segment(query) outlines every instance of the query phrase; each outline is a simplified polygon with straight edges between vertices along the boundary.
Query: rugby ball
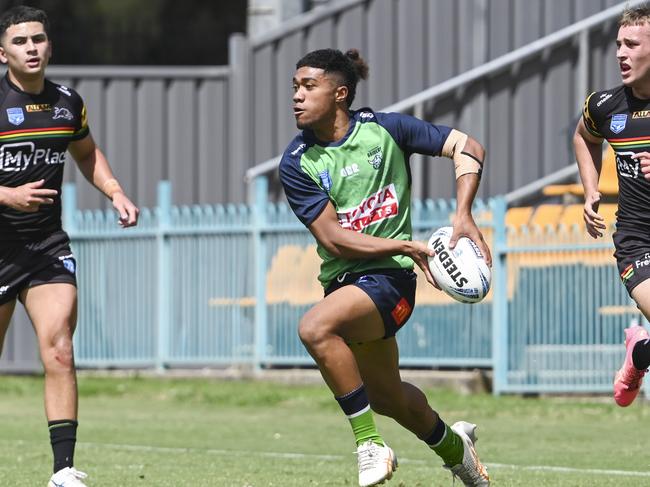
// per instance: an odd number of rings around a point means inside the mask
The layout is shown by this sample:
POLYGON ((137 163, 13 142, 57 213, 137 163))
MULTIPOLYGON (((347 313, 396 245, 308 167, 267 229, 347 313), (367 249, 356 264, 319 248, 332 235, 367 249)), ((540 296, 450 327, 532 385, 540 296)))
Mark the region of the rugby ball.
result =
POLYGON ((452 227, 441 227, 434 232, 429 239, 427 246, 435 251, 435 255, 428 258, 429 268, 434 278, 442 290, 457 301, 464 303, 476 303, 482 300, 488 293, 491 283, 491 272, 478 246, 470 239, 466 237, 461 237, 453 250, 448 247, 453 231, 452 227))

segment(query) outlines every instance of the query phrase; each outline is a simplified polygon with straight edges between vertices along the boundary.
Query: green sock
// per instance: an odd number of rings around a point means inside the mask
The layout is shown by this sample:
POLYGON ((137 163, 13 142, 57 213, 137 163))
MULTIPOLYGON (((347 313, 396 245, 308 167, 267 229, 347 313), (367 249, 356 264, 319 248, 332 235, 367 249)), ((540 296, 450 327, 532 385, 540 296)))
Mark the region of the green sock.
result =
POLYGON ((357 446, 369 440, 380 445, 384 446, 383 440, 377 430, 372 412, 369 405, 368 396, 362 383, 357 389, 336 398, 343 411, 350 422, 356 440, 357 446))
POLYGON ((348 416, 356 441, 357 446, 370 440, 377 444, 384 446, 384 442, 377 430, 372 411, 369 407, 364 411, 358 413, 352 417, 348 416))
POLYGON ((445 425, 445 432, 443 438, 435 445, 429 445, 443 460, 447 466, 454 466, 462 462, 464 453, 464 445, 460 436, 453 431, 448 425, 445 425))

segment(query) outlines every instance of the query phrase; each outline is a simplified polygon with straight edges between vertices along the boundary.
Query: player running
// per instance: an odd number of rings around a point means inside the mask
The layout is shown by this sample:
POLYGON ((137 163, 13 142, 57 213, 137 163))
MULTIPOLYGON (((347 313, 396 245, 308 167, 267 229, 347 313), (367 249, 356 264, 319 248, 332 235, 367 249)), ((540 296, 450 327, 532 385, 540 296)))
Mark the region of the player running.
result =
MULTIPOLYGON (((601 195, 598 191, 598 182, 602 164, 602 143, 605 138, 615 151, 619 188, 616 230, 613 237, 618 268, 623 284, 645 317, 650 319, 650 177, 650 6, 646 5, 627 9, 620 18, 617 39, 617 56, 623 84, 613 89, 593 93, 586 99, 582 118, 577 125, 574 137, 574 147, 585 195, 584 218, 588 233, 594 238, 601 237, 606 228, 603 218, 597 213, 601 195)), ((614 397, 617 404, 624 407, 630 405, 637 396, 644 375, 650 364, 650 336, 643 326, 633 326, 625 330, 626 353, 623 365, 614 378, 614 397)))
POLYGON ((6 11, 0 18, 0 61, 8 66, 7 75, 0 80, 0 351, 17 299, 24 305, 37 335, 41 359, 45 370, 45 407, 54 459, 54 471, 48 487, 84 487, 85 474, 74 468, 73 458, 76 439, 78 399, 72 340, 77 315, 76 262, 61 224, 61 188, 67 150, 72 155, 84 176, 110 199, 119 216, 120 225, 127 227, 137 224, 138 210, 126 196, 89 132, 83 101, 73 89, 45 80, 45 71, 51 55, 47 16, 42 10, 21 6, 6 11))
POLYGON ((398 349, 395 335, 413 312, 416 281, 414 262, 421 268, 429 282, 436 285, 426 263, 431 252, 424 243, 411 240, 409 155, 416 153, 453 158, 456 170, 457 208, 452 239, 454 245, 460 236, 467 236, 476 242, 490 263, 490 253, 472 217, 471 206, 477 190, 483 165, 484 149, 478 142, 460 131, 428 123, 406 115, 375 112, 369 108, 350 111, 359 79, 367 76, 368 67, 355 49, 344 53, 331 49, 312 51, 298 61, 293 79, 293 108, 297 126, 301 131, 286 149, 280 164, 280 178, 293 211, 316 238, 322 263, 319 279, 325 290, 325 297, 304 315, 299 326, 299 337, 318 365, 324 379, 350 422, 357 443, 359 486, 375 485, 391 478, 398 461, 376 428, 372 411, 391 417, 426 443, 442 458, 446 467, 467 486, 488 486, 489 478, 474 449, 476 425, 461 421, 449 427, 430 406, 423 392, 400 378, 398 349))

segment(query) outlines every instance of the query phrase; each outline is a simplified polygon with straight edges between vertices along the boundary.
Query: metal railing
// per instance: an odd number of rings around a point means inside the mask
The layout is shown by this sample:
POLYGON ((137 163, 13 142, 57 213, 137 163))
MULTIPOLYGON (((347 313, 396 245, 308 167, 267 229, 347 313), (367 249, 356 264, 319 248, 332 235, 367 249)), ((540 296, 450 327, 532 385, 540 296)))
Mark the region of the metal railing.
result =
POLYGON ((282 25, 252 39, 251 43, 253 47, 259 46, 280 40, 290 34, 316 23, 320 20, 336 15, 365 2, 367 0, 340 0, 336 2, 331 2, 326 5, 321 5, 301 15, 288 19, 282 23, 282 25))
POLYGON ((48 67, 48 77, 55 78, 82 78, 86 79, 99 78, 119 78, 134 79, 187 78, 191 79, 200 78, 221 78, 229 76, 231 71, 230 67, 226 66, 126 66, 119 65, 91 66, 60 65, 53 65, 48 67))
MULTIPOLYGON (((67 184, 64 190, 64 220, 78 264, 79 300, 79 324, 75 338, 76 361, 80 367, 146 367, 219 366, 234 364, 248 364, 258 367, 276 365, 313 365, 297 335, 297 325, 302 314, 323 296, 317 279, 318 261, 311 236, 284 203, 276 205, 263 196, 265 179, 261 177, 256 184, 260 195, 254 206, 237 205, 180 207, 172 205, 170 184, 160 183, 158 207, 141 211, 141 221, 137 227, 124 230, 119 228, 111 211, 82 211, 75 209, 75 189, 67 184)), ((461 307, 445 296, 433 296, 427 286, 421 286, 420 305, 411 319, 412 326, 400 333, 403 365, 491 367, 490 302, 471 307, 461 307), (451 338, 459 330, 474 338, 468 342, 452 343, 451 338)), ((431 228, 448 224, 452 206, 446 201, 413 203, 413 227, 417 238, 424 239, 431 228)), ((479 223, 490 226, 490 221, 479 219, 479 223)))
MULTIPOLYGON (((416 117, 423 118, 425 104, 432 102, 444 95, 464 87, 478 80, 493 76, 507 69, 514 69, 529 58, 560 44, 572 38, 576 38, 579 45, 578 70, 579 74, 575 89, 578 100, 588 92, 589 84, 589 31, 619 16, 626 7, 641 4, 639 0, 618 4, 590 17, 555 32, 501 56, 495 59, 403 100, 386 107, 379 111, 388 112, 405 112, 412 111, 416 117)), ((246 178, 249 183, 255 178, 273 170, 279 165, 281 154, 246 170, 246 178)))
MULTIPOLYGON (((317 277, 319 262, 312 237, 285 204, 269 203, 265 177, 256 180, 257 199, 253 206, 236 205, 179 207, 172 204, 170 183, 160 183, 158 207, 143 210, 140 226, 126 230, 118 229, 113 212, 81 211, 74 209, 74 187, 65 186, 64 217, 78 264, 79 300, 79 323, 75 337, 76 362, 82 367, 139 367, 154 368, 248 365, 258 368, 273 366, 314 366, 296 334, 301 316, 323 296, 317 277)), ((432 289, 420 275, 415 310, 408 324, 398 334, 402 367, 481 367, 494 369, 494 393, 549 392, 609 392, 612 375, 625 350, 621 343, 622 329, 640 316, 617 276, 610 237, 594 243, 580 225, 508 229, 505 224, 507 204, 503 196, 486 202, 477 201, 473 212, 493 252, 493 287, 485 300, 475 305, 463 305, 432 289)), ((433 228, 447 225, 455 209, 453 200, 414 201, 412 207, 414 238, 425 240, 433 228)))

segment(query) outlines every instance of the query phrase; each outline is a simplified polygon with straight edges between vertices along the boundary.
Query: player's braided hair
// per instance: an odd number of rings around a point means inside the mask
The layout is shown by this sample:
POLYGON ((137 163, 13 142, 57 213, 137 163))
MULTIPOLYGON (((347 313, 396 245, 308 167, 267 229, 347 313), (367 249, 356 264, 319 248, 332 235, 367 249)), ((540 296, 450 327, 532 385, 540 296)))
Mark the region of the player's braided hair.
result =
POLYGON ((340 50, 332 49, 321 49, 310 52, 300 59, 296 65, 296 70, 304 66, 322 69, 327 73, 336 73, 340 75, 342 79, 342 84, 348 88, 348 93, 346 100, 348 107, 351 106, 356 94, 356 86, 360 79, 366 79, 368 75, 368 65, 360 55, 358 49, 350 49, 344 55, 340 50))
POLYGON ((619 26, 631 26, 642 25, 645 23, 650 23, 650 2, 643 2, 645 3, 632 7, 627 7, 624 11, 618 23, 619 26))
POLYGON ((26 22, 40 22, 43 26, 45 31, 49 36, 49 23, 47 15, 43 10, 27 6, 21 5, 6 10, 0 17, 0 37, 4 35, 6 31, 10 26, 26 22))

